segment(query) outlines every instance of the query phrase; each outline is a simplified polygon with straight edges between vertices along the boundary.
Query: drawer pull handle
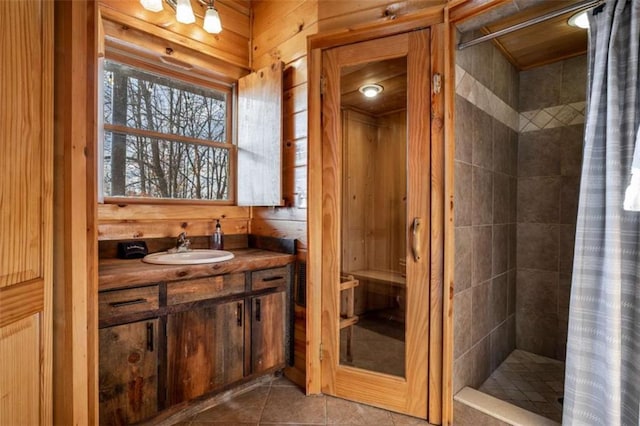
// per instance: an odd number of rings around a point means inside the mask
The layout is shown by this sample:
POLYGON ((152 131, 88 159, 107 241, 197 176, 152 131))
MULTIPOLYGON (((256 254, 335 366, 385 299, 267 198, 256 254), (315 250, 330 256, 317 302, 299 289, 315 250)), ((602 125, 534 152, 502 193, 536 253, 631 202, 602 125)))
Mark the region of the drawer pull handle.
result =
POLYGON ((147 323, 147 348, 149 352, 153 352, 154 350, 154 334, 153 323, 147 323))
POLYGON ((139 304, 147 302, 147 299, 143 298, 137 298, 139 299, 135 299, 126 301, 114 302, 110 302, 109 305, 114 308, 117 308, 132 305, 139 304))
POLYGON ((242 302, 238 302, 237 305, 237 324, 238 326, 242 326, 242 316, 243 311, 242 302))
POLYGON ((262 281, 264 282, 268 282, 280 280, 284 279, 284 277, 282 276, 274 276, 272 277, 263 278, 262 281))
POLYGON ((256 299, 256 321, 261 321, 261 301, 260 299, 256 299))

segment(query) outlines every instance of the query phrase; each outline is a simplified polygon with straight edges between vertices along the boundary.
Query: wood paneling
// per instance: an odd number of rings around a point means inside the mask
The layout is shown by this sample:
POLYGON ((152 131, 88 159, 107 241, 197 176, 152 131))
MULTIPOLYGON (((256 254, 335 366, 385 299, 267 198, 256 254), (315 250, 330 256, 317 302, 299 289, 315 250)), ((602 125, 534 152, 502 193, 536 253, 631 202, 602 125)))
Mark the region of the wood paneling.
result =
MULTIPOLYGON (((577 12, 573 11, 548 20, 543 22, 494 39, 494 42, 516 68, 524 70, 584 54, 587 49, 588 31, 568 25, 568 19, 577 12)), ((543 2, 539 5, 527 9, 499 20, 483 28, 485 33, 494 32, 504 28, 565 7, 570 4, 579 2, 580 0, 543 2)))
POLYGON ((512 2, 514 0, 450 0, 447 6, 448 15, 451 22, 461 22, 472 17, 489 11, 512 2))
POLYGON ((97 110, 96 91, 96 6, 94 2, 55 2, 56 57, 55 80, 56 119, 55 132, 55 224, 54 253, 56 266, 54 279, 55 319, 55 352, 66 356, 55 358, 54 378, 55 424, 92 424, 98 421, 98 390, 97 366, 98 360, 97 279, 97 244, 95 230, 95 144, 97 110))
POLYGON ((0 327, 2 327, 34 314, 42 311, 44 307, 44 281, 41 279, 37 279, 19 284, 6 287, 0 290, 0 327))
POLYGON ((454 175, 455 165, 454 161, 455 151, 454 113, 455 107, 455 85, 446 83, 455 79, 455 51, 456 34, 454 24, 451 23, 448 10, 445 14, 444 55, 444 131, 445 145, 443 155, 444 181, 443 217, 444 221, 443 228, 444 245, 443 250, 443 264, 442 341, 442 386, 441 390, 442 398, 442 426, 452 426, 453 418, 453 360, 454 356, 453 347, 454 336, 453 327, 453 311, 455 252, 454 229, 454 175))
POLYGON ((250 216, 248 207, 226 206, 208 206, 204 205, 190 206, 186 205, 110 204, 98 204, 98 239, 103 240, 115 240, 120 239, 176 237, 183 231, 192 236, 213 234, 215 227, 215 219, 220 218, 223 231, 227 234, 248 234, 250 216))
POLYGON ((43 242, 38 231, 43 221, 43 213, 40 200, 43 178, 42 166, 43 156, 43 127, 47 118, 42 116, 43 98, 43 81, 39 75, 44 64, 41 58, 44 47, 42 43, 43 30, 41 21, 33 16, 40 15, 42 6, 36 1, 22 2, 3 2, 0 7, 1 23, 3 27, 3 36, 0 42, 3 71, 0 80, 1 105, 0 112, 1 131, 0 158, 2 206, 0 210, 0 228, 3 239, 0 249, 0 288, 37 278, 42 275, 42 264, 43 242), (29 70, 36 70, 37 78, 33 78, 29 70))
POLYGON ((233 65, 249 68, 249 16, 246 11, 235 8, 233 2, 221 3, 218 8, 224 31, 217 35, 209 34, 202 29, 202 24, 205 8, 197 0, 193 0, 192 4, 196 18, 196 24, 182 24, 176 21, 174 11, 166 4, 163 11, 158 13, 146 11, 138 1, 101 0, 100 4, 103 16, 109 19, 129 26, 189 48, 223 60, 233 65))
MULTIPOLYGON (((285 2, 257 1, 252 3, 253 15, 252 67, 259 68, 266 65, 275 59, 285 62, 283 120, 284 132, 283 177, 283 197, 286 207, 278 208, 252 208, 251 232, 259 235, 278 236, 297 239, 298 259, 304 259, 307 245, 307 211, 306 206, 308 193, 306 177, 307 151, 307 50, 307 36, 317 33, 317 0, 294 0, 285 2)), ((287 371, 287 377, 300 379, 306 375, 305 353, 306 349, 305 322, 304 314, 296 315, 294 331, 294 347, 299 349, 294 354, 294 367, 287 371)))
MULTIPOLYGON (((301 3, 298 7, 292 8, 290 2, 269 2, 275 6, 270 9, 270 16, 275 11, 281 9, 283 5, 288 6, 287 10, 282 13, 269 23, 277 25, 265 26, 262 18, 254 27, 254 36, 252 40, 252 54, 256 57, 263 56, 273 49, 276 49, 290 39, 312 26, 317 22, 316 16, 318 5, 318 0, 308 0, 301 3)), ((259 2, 256 6, 256 14, 264 10, 264 2, 259 2)))
POLYGON ((35 314, 0 328, 0 359, 2 359, 2 366, 0 370, 0 389, 2 389, 2 398, 0 398, 0 425, 14 425, 23 424, 27 425, 50 424, 41 420, 41 391, 39 371, 41 363, 40 356, 41 319, 39 314, 35 314))
MULTIPOLYGON (((211 235, 214 231, 213 219, 209 220, 191 220, 187 222, 182 220, 166 221, 146 220, 123 222, 103 222, 98 225, 98 238, 101 240, 106 240, 150 238, 176 237, 182 232, 187 232, 188 235, 211 235)), ((230 219, 221 221, 225 233, 236 234, 246 234, 248 231, 248 219, 230 219)))
POLYGON ((200 219, 212 219, 217 218, 233 220, 249 218, 249 208, 245 207, 229 206, 213 206, 157 205, 131 204, 118 205, 116 204, 100 204, 98 207, 98 216, 100 221, 121 221, 144 220, 178 220, 188 218, 193 220, 200 219))
POLYGON ((100 19, 100 23, 103 27, 104 36, 99 40, 113 52, 123 52, 134 56, 152 64, 163 63, 163 67, 185 69, 201 77, 206 76, 215 81, 230 84, 236 83, 237 79, 247 74, 249 69, 242 66, 232 65, 222 60, 156 35, 150 34, 132 27, 106 19, 100 19))
POLYGON ((281 173, 283 126, 282 122, 283 104, 283 64, 279 61, 240 79, 238 83, 238 151, 237 203, 241 205, 268 206, 278 206, 282 204, 282 177, 281 173))
POLYGON ((370 0, 365 2, 330 0, 320 0, 318 14, 320 30, 323 31, 339 30, 351 27, 365 23, 387 22, 432 6, 446 4, 446 0, 427 0, 396 2, 391 2, 388 0, 370 0))
POLYGON ((0 371, 0 424, 52 424, 52 247, 53 159, 53 2, 30 0, 17 2, 0 2, 0 61, 2 68, 0 76, 0 197, 2 206, 0 212, 0 312, 0 357, 3 361, 0 371))
MULTIPOLYGON (((444 130, 445 110, 445 92, 441 89, 438 93, 432 92, 431 105, 431 225, 430 279, 429 354, 429 396, 428 419, 431 424, 442 424, 442 407, 443 395, 442 391, 443 371, 443 303, 444 281, 444 248, 445 230, 444 226, 445 202, 445 134, 444 130)), ((445 62, 446 58, 444 49, 446 25, 440 24, 433 27, 431 33, 431 64, 432 75, 440 74, 447 81, 445 70, 445 62)))

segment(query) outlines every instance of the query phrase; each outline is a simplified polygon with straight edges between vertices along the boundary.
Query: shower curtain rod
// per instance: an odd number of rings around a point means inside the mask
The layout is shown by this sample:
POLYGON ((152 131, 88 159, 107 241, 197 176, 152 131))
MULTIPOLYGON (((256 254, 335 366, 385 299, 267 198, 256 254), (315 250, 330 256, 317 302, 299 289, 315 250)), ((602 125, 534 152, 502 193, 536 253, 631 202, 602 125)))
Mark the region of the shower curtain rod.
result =
POLYGON ((576 3, 554 11, 505 28, 489 34, 464 42, 459 43, 457 47, 458 50, 462 50, 466 48, 501 36, 536 24, 575 10, 592 8, 605 3, 605 0, 587 0, 582 2, 576 3))

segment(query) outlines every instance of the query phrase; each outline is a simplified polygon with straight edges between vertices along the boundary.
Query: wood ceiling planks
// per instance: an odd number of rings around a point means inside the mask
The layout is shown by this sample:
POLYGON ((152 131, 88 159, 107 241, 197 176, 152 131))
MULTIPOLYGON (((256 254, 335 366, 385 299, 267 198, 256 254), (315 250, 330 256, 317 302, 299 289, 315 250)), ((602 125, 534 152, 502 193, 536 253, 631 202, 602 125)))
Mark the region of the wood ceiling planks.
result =
MULTIPOLYGON (((567 22, 570 16, 578 12, 571 12, 538 24, 511 33, 494 39, 495 43, 518 70, 524 70, 584 54, 587 49, 587 31, 570 26, 567 22)), ((540 4, 504 18, 483 27, 483 32, 491 33, 507 27, 548 13, 578 2, 577 0, 569 1, 546 1, 540 4)))

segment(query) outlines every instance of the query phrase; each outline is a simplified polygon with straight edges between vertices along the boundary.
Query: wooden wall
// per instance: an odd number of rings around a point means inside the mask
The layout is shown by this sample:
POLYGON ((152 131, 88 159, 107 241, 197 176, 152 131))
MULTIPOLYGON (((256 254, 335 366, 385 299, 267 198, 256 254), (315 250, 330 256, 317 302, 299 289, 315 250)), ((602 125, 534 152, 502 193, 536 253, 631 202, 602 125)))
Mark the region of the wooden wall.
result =
POLYGON ((405 273, 405 269, 398 260, 406 255, 405 225, 406 218, 406 112, 402 111, 387 115, 375 117, 347 109, 343 114, 343 182, 347 184, 343 189, 342 271, 346 273, 359 270, 372 270, 405 273))
POLYGON ((356 27, 362 24, 368 24, 392 20, 421 10, 428 7, 441 4, 446 3, 446 0, 425 0, 403 1, 376 0, 358 1, 330 0, 319 0, 318 5, 318 30, 323 32, 327 31, 342 30, 347 28, 356 27))
MULTIPOLYGON (((106 47, 129 50, 129 46, 141 46, 149 53, 140 53, 146 56, 150 54, 165 58, 169 50, 173 59, 191 64, 197 70, 209 76, 230 83, 249 72, 250 64, 249 42, 251 33, 249 0, 219 0, 215 3, 223 24, 223 31, 218 35, 207 34, 202 28, 203 6, 196 0, 192 0, 192 6, 196 15, 196 23, 188 25, 177 23, 174 13, 166 3, 163 12, 155 13, 144 10, 138 1, 100 0, 101 31, 106 38, 106 47)), ((225 206, 188 205, 132 204, 123 205, 111 204, 98 204, 98 240, 108 240, 175 237, 183 231, 190 235, 207 235, 214 231, 215 219, 220 218, 225 234, 245 234, 249 232, 250 209, 245 207, 225 206)))
POLYGON ((112 21, 121 23, 141 30, 150 37, 158 36, 188 47, 197 46, 197 50, 204 54, 221 60, 229 64, 240 67, 249 68, 250 57, 248 48, 250 37, 250 0, 216 0, 215 5, 219 12, 223 27, 223 31, 219 34, 215 35, 205 32, 202 28, 203 18, 206 8, 196 0, 191 0, 196 20, 195 24, 182 24, 176 21, 174 12, 165 2, 163 12, 149 12, 142 7, 139 1, 105 0, 98 0, 103 16, 112 21))
MULTIPOLYGON (((251 64, 253 69, 264 67, 274 60, 281 60, 285 63, 283 191, 285 208, 253 208, 250 232, 258 234, 298 239, 298 259, 306 262, 307 254, 307 135, 308 86, 307 81, 307 36, 323 31, 333 31, 371 23, 386 21, 438 4, 443 4, 445 0, 426 0, 394 2, 387 0, 352 1, 338 0, 291 0, 287 1, 253 0, 252 5, 253 12, 251 54, 251 64)), ((295 340, 295 367, 288 372, 289 377, 301 384, 305 382, 306 359, 305 353, 307 349, 304 308, 296 305, 295 340)))
MULTIPOLYGON (((307 212, 306 208, 307 190, 307 36, 316 33, 318 29, 317 18, 318 0, 295 0, 290 1, 256 1, 252 2, 253 12, 252 67, 257 70, 276 60, 285 62, 284 81, 284 111, 283 188, 284 208, 262 208, 256 207, 252 209, 251 232, 256 234, 297 239, 298 260, 305 262, 307 254, 307 212)), ((296 305, 294 368, 288 370, 287 374, 291 379, 304 386, 305 380, 305 354, 306 350, 305 309, 296 305)))

